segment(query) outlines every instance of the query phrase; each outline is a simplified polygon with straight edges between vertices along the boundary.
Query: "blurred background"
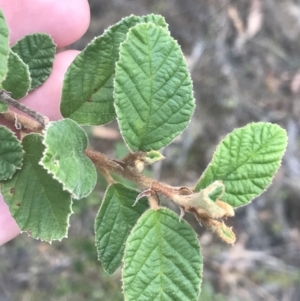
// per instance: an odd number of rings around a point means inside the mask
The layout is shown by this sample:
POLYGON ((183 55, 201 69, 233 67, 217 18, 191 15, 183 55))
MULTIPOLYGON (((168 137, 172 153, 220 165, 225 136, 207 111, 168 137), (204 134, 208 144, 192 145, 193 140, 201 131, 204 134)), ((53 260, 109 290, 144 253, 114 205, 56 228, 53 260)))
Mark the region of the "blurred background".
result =
MULTIPOLYGON (((205 230, 190 216, 185 217, 197 231, 202 248, 204 263, 204 280, 200 300, 215 301, 300 301, 300 150, 299 146, 300 114, 300 2, 291 0, 159 0, 90 0, 92 18, 89 30, 84 37, 70 48, 82 49, 93 37, 101 35, 106 28, 131 14, 142 15, 152 13, 160 14, 165 17, 172 35, 180 44, 188 62, 194 85, 197 107, 191 123, 185 132, 163 151, 167 159, 147 172, 156 178, 173 185, 193 186, 207 165, 218 142, 229 132, 252 121, 263 121, 277 123, 288 131, 289 145, 281 168, 269 189, 249 205, 238 209, 235 217, 227 222, 232 225, 238 239, 234 246, 227 245, 205 230)), ((119 269, 111 278, 102 270, 94 244, 94 219, 102 199, 106 185, 103 178, 94 193, 86 199, 75 202, 68 239, 50 244, 35 241, 23 234, 0 248, 0 301, 37 301, 41 300, 74 301, 116 301, 123 300, 119 269)), ((90 136, 91 146, 115 158, 122 158, 127 151, 117 130, 117 124, 113 122, 109 125, 86 129, 90 136)), ((167 206, 177 210, 172 204, 165 201, 167 206)))

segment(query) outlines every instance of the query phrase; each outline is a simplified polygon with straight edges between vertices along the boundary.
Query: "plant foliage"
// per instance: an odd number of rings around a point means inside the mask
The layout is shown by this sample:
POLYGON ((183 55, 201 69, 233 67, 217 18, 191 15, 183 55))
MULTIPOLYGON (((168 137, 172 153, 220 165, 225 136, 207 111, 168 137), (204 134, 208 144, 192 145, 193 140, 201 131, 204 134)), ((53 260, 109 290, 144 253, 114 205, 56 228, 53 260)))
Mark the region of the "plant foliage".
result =
POLYGON ((15 105, 40 123, 43 130, 31 125, 33 121, 19 117, 18 122, 37 133, 22 132, 21 141, 4 126, 0 126, 0 183, 1 191, 13 217, 22 231, 37 239, 48 241, 59 240, 67 236, 73 199, 81 199, 92 193, 97 181, 96 166, 109 184, 95 220, 95 238, 98 257, 106 271, 111 275, 123 262, 122 277, 125 300, 131 301, 198 300, 202 278, 202 255, 196 233, 177 213, 160 206, 160 195, 165 196, 179 206, 182 212, 190 212, 205 226, 227 243, 235 243, 234 231, 223 223, 225 219, 233 216, 237 207, 245 205, 263 192, 270 184, 280 165, 287 143, 287 133, 278 125, 260 122, 249 124, 230 133, 219 144, 210 163, 194 187, 174 187, 155 180, 142 174, 145 167, 165 158, 159 151, 173 141, 188 125, 195 107, 191 77, 179 45, 171 36, 164 18, 158 15, 130 16, 113 25, 100 36, 95 38, 75 59, 65 74, 60 107, 63 119, 45 124, 38 113, 23 107, 16 101, 32 90, 43 84, 51 72, 56 50, 51 37, 42 33, 31 34, 20 40, 10 49, 8 44, 9 34, 3 13, 0 11, 0 112, 11 112, 7 104, 15 105), (80 125, 97 125, 107 123, 117 118, 122 136, 129 149, 128 154, 121 160, 115 160, 88 148, 88 137, 80 125), (130 188, 114 180, 113 174, 137 185, 138 190, 130 188))

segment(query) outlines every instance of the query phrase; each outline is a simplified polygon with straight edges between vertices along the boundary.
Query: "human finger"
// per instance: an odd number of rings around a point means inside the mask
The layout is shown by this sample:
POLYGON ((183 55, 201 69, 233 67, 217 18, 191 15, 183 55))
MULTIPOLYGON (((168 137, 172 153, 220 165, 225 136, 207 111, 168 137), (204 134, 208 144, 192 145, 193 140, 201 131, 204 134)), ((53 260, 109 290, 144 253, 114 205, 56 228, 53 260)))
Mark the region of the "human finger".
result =
POLYGON ((0 193, 0 246, 17 236, 20 232, 20 230, 16 222, 11 215, 11 214, 7 205, 4 201, 2 196, 0 193))
POLYGON ((32 92, 26 97, 22 101, 22 103, 34 110, 46 116, 51 120, 56 120, 61 118, 60 109, 60 103, 63 80, 65 74, 68 68, 71 63, 79 53, 79 51, 73 50, 67 50, 57 54, 54 61, 53 68, 52 72, 49 77, 44 84, 32 92))
POLYGON ((12 45, 19 39, 25 35, 40 32, 45 32, 52 36, 58 48, 64 47, 78 40, 86 31, 89 25, 90 19, 90 14, 89 5, 87 0, 65 0, 61 1, 53 0, 37 0, 33 1, 23 0, 0 0, 0 7, 3 11, 10 31, 10 41, 12 45))

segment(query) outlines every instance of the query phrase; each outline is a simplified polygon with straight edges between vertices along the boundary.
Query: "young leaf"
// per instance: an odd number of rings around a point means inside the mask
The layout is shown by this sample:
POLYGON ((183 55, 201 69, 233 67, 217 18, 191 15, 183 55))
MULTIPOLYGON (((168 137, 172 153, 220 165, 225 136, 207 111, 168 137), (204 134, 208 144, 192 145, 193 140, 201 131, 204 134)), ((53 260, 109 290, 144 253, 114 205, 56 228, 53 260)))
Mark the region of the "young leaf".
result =
POLYGON ((199 214, 208 218, 218 219, 234 215, 234 211, 228 203, 221 202, 221 207, 219 201, 220 200, 211 199, 211 195, 216 196, 216 192, 219 192, 219 196, 221 192, 220 187, 224 184, 220 181, 215 181, 207 187, 197 192, 190 194, 184 194, 182 195, 174 194, 172 198, 174 202, 181 206, 185 208, 193 208, 196 214, 199 214), (226 208, 223 208, 222 204, 227 204, 226 208))
POLYGON ((0 9, 0 84, 5 77, 7 72, 7 64, 9 52, 9 33, 5 18, 2 11, 0 9))
POLYGON ((123 19, 118 23, 111 27, 101 36, 96 38, 80 53, 69 67, 64 79, 61 104, 61 112, 63 116, 74 120, 81 124, 94 125, 107 123, 111 121, 116 117, 113 102, 113 82, 115 71, 115 64, 119 57, 119 44, 125 40, 128 30, 139 23, 146 22, 152 22, 160 26, 167 27, 163 17, 155 15, 149 15, 143 17, 131 16, 123 19))
POLYGON ((103 267, 109 274, 113 274, 120 265, 124 254, 123 254, 125 247, 125 243, 130 232, 138 219, 148 207, 148 201, 144 198, 140 200, 134 206, 134 203, 139 193, 139 192, 135 190, 118 183, 110 186, 107 190, 95 221, 96 245, 99 259, 102 263, 103 267))
POLYGON ((28 65, 31 78, 31 86, 30 90, 32 90, 43 84, 50 74, 52 70, 53 64, 54 59, 56 51, 56 46, 50 36, 46 34, 40 33, 36 33, 34 34, 28 35, 18 41, 11 49, 20 56, 24 63, 28 65))
POLYGON ((7 111, 8 109, 8 105, 7 104, 0 101, 0 113, 3 113, 7 111))
POLYGON ((10 51, 8 62, 8 70, 7 75, 2 83, 2 87, 7 91, 11 92, 14 99, 19 99, 25 96, 29 90, 31 85, 31 80, 28 66, 20 58, 17 54, 12 51, 10 51))
POLYGON ((147 164, 151 165, 155 163, 164 159, 166 158, 160 153, 160 152, 152 150, 152 151, 147 152, 146 155, 145 159, 144 159, 147 164))
POLYGON ((14 134, 14 133, 4 126, 0 126, 0 180, 5 180, 11 178, 17 169, 20 169, 22 165, 23 153, 21 144, 14 134))
POLYGON ((184 300, 195 301, 199 299, 200 285, 202 278, 202 258, 199 244, 195 231, 184 221, 179 221, 179 216, 173 212, 165 208, 157 210, 149 210, 139 219, 128 238, 125 249, 123 275, 123 284, 125 300, 130 301, 142 300, 146 301, 163 300, 184 300))
POLYGON ((44 148, 42 141, 42 136, 35 134, 30 134, 25 136, 22 142, 25 153, 22 169, 17 171, 11 179, 1 183, 1 191, 5 200, 9 207, 11 213, 22 231, 26 231, 34 238, 51 242, 53 240, 60 240, 67 236, 67 230, 69 226, 69 217, 72 212, 71 207, 71 199, 70 194, 62 190, 61 184, 56 181, 39 164, 44 148))
POLYGON ((133 151, 141 150, 143 151, 158 150, 167 145, 186 128, 194 110, 194 102, 191 79, 183 56, 179 46, 166 29, 149 23, 137 25, 130 30, 125 41, 120 46, 120 58, 116 66, 116 73, 114 87, 116 113, 122 135, 129 148, 133 151))
POLYGON ((213 156, 213 159, 204 172, 196 186, 195 191, 199 191, 217 180, 221 180, 225 186, 225 192, 220 199, 234 207, 238 207, 246 204, 263 192, 271 182, 273 177, 280 166, 282 157, 285 151, 287 144, 287 136, 285 130, 276 124, 257 122, 235 130, 226 136, 219 144, 213 156))
POLYGON ((59 121, 49 123, 46 130, 43 143, 46 147, 40 164, 46 168, 54 177, 58 181, 63 184, 64 189, 70 192, 75 199, 79 199, 89 195, 96 185, 97 175, 95 167, 89 158, 85 156, 84 152, 87 146, 88 141, 85 133, 81 127, 77 123, 70 119, 64 119, 59 121))
POLYGON ((205 220, 200 220, 201 223, 217 234, 220 239, 229 244, 234 244, 236 240, 235 234, 234 233, 232 229, 232 227, 229 227, 225 225, 224 221, 222 221, 211 219, 207 219, 205 220))

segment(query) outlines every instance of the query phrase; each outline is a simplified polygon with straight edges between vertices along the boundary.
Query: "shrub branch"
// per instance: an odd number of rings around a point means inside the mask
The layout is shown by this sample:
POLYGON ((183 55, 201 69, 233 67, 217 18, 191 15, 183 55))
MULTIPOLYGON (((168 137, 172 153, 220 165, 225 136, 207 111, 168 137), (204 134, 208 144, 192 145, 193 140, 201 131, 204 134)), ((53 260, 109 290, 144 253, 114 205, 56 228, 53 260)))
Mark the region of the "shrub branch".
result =
MULTIPOLYGON (((9 105, 26 114, 31 117, 39 123, 42 127, 44 129, 48 121, 48 118, 31 109, 18 101, 12 98, 9 92, 2 90, 0 90, 0 100, 5 103, 9 105)), ((18 117, 18 121, 21 123, 20 119, 21 120, 25 120, 23 119, 18 117)), ((4 116, 5 118, 5 114, 3 114, 4 116)))
POLYGON ((120 162, 112 160, 105 155, 99 152, 88 149, 84 152, 92 161, 99 170, 101 171, 105 170, 110 173, 114 173, 119 175, 128 180, 134 183, 143 190, 151 189, 154 193, 159 193, 172 200, 174 195, 182 194, 180 187, 174 187, 164 183, 155 180, 151 178, 146 176, 131 166, 122 161, 120 162))

